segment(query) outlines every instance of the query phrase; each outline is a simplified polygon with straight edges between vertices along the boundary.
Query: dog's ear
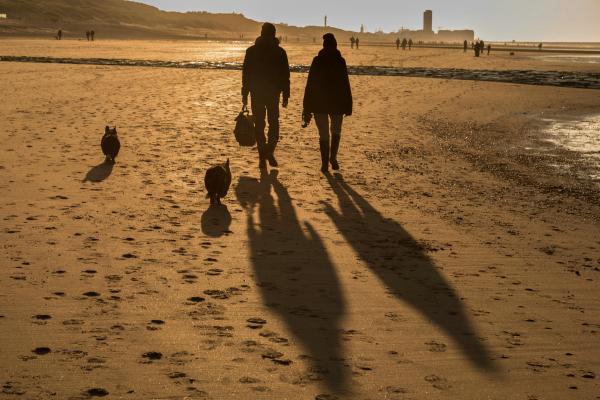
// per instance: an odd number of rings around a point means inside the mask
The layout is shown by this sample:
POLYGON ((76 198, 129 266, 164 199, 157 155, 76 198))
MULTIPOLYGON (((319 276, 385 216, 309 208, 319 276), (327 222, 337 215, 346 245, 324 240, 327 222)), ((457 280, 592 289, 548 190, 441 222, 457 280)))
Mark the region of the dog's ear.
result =
POLYGON ((117 133, 117 129, 115 125, 113 128, 113 131, 116 135, 117 133))
POLYGON ((105 129, 105 134, 107 134, 111 131, 110 130, 109 126, 106 126, 105 129))
POLYGON ((230 162, 229 157, 226 162, 226 165, 229 167, 230 162))

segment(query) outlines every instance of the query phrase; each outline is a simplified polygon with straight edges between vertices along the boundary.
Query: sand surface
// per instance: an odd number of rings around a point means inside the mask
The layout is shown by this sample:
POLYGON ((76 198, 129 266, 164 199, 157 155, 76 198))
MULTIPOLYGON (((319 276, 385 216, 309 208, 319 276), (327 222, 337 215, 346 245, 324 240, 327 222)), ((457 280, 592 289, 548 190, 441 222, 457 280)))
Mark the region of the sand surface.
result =
MULTIPOLYGON (((339 175, 320 175, 316 127, 300 129, 301 98, 306 75, 293 74, 291 107, 282 112, 282 137, 278 152, 280 168, 259 173, 255 150, 238 147, 231 132, 239 107, 240 73, 224 71, 1 63, 0 198, 2 265, 0 272, 0 398, 165 398, 322 399, 598 399, 600 391, 600 237, 598 183, 587 176, 583 156, 560 148, 545 140, 546 119, 600 114, 599 91, 489 83, 382 77, 352 77, 356 114, 344 121, 339 175), (202 182, 206 167, 230 157, 235 180, 222 208, 209 208, 202 182), (99 144, 105 124, 117 125, 123 146, 115 166, 104 164, 99 144)), ((39 52, 70 54, 65 42, 39 52)), ((163 48, 139 42, 158 57, 163 48)), ((308 47, 298 51, 306 61, 315 49, 308 47)), ((123 42, 123 47, 105 51, 114 55, 134 44, 123 42)), ((154 58, 142 52, 128 54, 127 58, 154 58)))

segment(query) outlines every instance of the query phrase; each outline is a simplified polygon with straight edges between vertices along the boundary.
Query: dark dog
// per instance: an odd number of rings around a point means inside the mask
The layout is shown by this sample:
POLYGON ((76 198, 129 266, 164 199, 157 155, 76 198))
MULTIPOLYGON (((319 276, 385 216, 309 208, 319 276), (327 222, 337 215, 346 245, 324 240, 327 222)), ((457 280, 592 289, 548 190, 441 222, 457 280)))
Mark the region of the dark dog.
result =
POLYGON ((116 127, 112 128, 112 129, 107 126, 106 125, 104 134, 101 141, 101 146, 103 153, 106 157, 106 161, 109 161, 114 163, 120 149, 120 143, 116 128, 116 127))
POLYGON ((229 158, 226 163, 215 166, 208 169, 205 176, 205 185, 207 192, 207 198, 210 198, 211 205, 221 204, 220 199, 226 196, 231 183, 232 177, 229 165, 229 158))

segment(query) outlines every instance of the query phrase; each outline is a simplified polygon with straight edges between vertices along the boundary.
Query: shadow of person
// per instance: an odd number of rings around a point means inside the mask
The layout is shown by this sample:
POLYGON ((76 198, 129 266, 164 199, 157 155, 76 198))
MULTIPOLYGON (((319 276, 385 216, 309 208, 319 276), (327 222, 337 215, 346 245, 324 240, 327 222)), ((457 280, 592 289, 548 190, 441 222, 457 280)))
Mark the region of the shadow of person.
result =
POLYGON ((435 324, 454 340, 472 363, 478 367, 491 372, 495 370, 489 352, 483 343, 476 336, 475 330, 466 314, 462 303, 452 287, 438 271, 434 263, 425 253, 422 246, 397 222, 386 218, 344 181, 340 173, 333 176, 327 175, 330 184, 338 199, 341 212, 337 212, 330 204, 324 202, 328 214, 348 243, 352 246, 359 256, 397 298, 418 310, 423 316, 435 324))
POLYGON ((229 232, 229 228, 231 224, 232 218, 227 206, 223 204, 216 204, 210 206, 203 214, 201 218, 201 227, 204 234, 211 237, 219 237, 229 232))
POLYGON ((111 174, 114 166, 114 162, 106 161, 101 164, 97 165, 90 169, 86 175, 83 181, 86 182, 101 182, 108 178, 111 174))
POLYGON ((329 389, 337 393, 343 391, 348 379, 343 362, 343 353, 340 334, 340 323, 345 313, 345 305, 338 277, 322 240, 311 224, 300 222, 287 189, 277 179, 277 171, 272 170, 270 175, 264 172, 259 180, 241 176, 236 189, 236 196, 247 211, 247 232, 255 281, 265 305, 283 321, 288 329, 299 341, 310 359, 312 376, 321 376, 329 389), (277 198, 276 202, 271 192, 271 187, 277 198), (258 220, 254 217, 257 208, 258 220))

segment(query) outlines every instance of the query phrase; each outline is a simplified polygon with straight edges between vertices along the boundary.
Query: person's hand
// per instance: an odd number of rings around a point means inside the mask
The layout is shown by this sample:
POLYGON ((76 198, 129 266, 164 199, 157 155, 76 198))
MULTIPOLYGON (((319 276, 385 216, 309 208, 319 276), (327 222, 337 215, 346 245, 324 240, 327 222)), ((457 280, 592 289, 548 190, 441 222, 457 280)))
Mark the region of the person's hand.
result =
POLYGON ((283 108, 287 108, 289 102, 289 98, 285 97, 284 97, 282 101, 282 106, 283 108))
POLYGON ((310 113, 303 112, 302 117, 303 122, 302 127, 307 127, 310 123, 312 119, 312 114, 310 113))
POLYGON ((247 95, 243 95, 242 98, 242 102, 244 106, 247 106, 248 104, 248 97, 247 95))

